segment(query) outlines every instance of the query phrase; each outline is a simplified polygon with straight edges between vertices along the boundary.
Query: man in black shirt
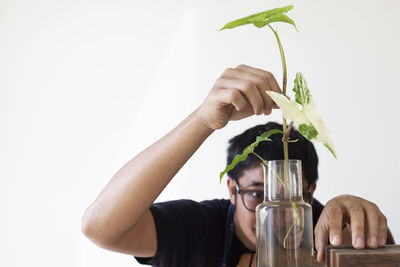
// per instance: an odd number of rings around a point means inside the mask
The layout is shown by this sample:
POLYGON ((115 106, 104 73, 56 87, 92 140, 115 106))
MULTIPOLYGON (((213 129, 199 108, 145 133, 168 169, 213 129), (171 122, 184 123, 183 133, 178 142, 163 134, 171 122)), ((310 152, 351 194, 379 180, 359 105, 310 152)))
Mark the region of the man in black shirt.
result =
MULTIPOLYGON (((120 169, 92 205, 86 210, 82 222, 82 230, 92 241, 104 248, 136 256, 139 261, 157 266, 219 266, 224 263, 228 266, 252 266, 255 247, 255 213, 247 209, 242 190, 253 191, 255 197, 260 197, 256 192, 262 192, 263 177, 261 168, 256 161, 245 163, 228 173, 228 184, 230 195, 230 201, 218 200, 202 202, 182 201, 153 204, 158 195, 197 149, 215 130, 223 128, 230 120, 239 120, 255 114, 270 114, 272 108, 278 108, 264 91, 270 90, 282 93, 273 75, 269 72, 244 65, 231 69, 227 69, 216 82, 203 104, 168 134, 139 154, 120 169)), ((315 244, 320 262, 324 259, 324 249, 327 244, 340 245, 348 242, 356 248, 383 246, 388 240, 386 218, 375 204, 357 197, 346 195, 334 198, 328 202, 324 208, 312 197, 317 177, 316 166, 307 165, 307 159, 311 154, 300 149, 300 155, 294 153, 291 157, 303 160, 303 189, 313 207, 314 215, 319 217, 315 227, 315 244)), ((228 152, 228 160, 244 147, 247 140, 255 140, 251 137, 232 141, 235 145, 228 152)), ((276 154, 265 159, 280 159, 276 154)), ((278 151, 275 149, 265 149, 261 151, 278 151)))

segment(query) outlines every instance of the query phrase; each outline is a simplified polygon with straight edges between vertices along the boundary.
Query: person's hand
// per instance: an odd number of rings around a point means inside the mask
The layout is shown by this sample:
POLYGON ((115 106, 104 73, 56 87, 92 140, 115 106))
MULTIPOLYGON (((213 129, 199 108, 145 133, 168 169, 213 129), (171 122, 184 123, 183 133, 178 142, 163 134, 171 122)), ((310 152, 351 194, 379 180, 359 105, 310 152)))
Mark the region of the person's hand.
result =
POLYGON ((380 210, 377 205, 362 198, 349 195, 343 195, 334 198, 327 203, 321 214, 315 229, 315 246, 317 250, 317 259, 319 262, 324 260, 325 256, 325 248, 328 244, 328 240, 333 246, 340 246, 342 243, 342 231, 346 223, 351 229, 351 241, 354 248, 361 249, 365 247, 365 243, 370 248, 375 248, 386 244, 388 231, 387 220, 380 210))
POLYGON ((229 120, 238 120, 255 114, 259 115, 262 114, 269 115, 272 108, 279 108, 265 92, 267 90, 271 90, 277 92, 282 93, 276 80, 270 72, 244 65, 240 65, 234 69, 230 68, 226 69, 222 75, 217 80, 214 86, 205 100, 198 110, 198 113, 204 125, 213 130, 219 129, 225 126, 229 120))

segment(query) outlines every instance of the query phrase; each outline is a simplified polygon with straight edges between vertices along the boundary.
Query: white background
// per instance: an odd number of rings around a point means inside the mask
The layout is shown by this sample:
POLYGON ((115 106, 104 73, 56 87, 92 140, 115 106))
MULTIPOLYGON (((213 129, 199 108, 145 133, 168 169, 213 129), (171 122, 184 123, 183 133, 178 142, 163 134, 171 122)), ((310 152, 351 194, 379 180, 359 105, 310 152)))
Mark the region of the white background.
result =
MULTIPOLYGON (((400 241, 400 219, 398 215, 399 161, 399 87, 400 35, 398 17, 399 1, 316 1, 221 1, 161 1, 51 0, 22 1, 1 0, 0 6, 0 266, 137 266, 133 257, 99 249, 80 233, 81 215, 116 171, 133 156, 165 134, 201 104, 214 82, 225 68, 246 64, 271 71, 281 81, 281 65, 277 46, 271 31, 250 26, 220 32, 216 30, 230 20, 268 9, 293 3, 296 7, 288 14, 297 22, 299 34, 290 25, 280 25, 278 29, 286 52, 289 74, 289 89, 296 71, 301 70, 306 76, 318 107, 332 134, 339 159, 335 160, 323 146, 316 144, 320 159, 320 178, 315 197, 324 202, 339 194, 355 194, 377 203, 387 216, 395 238, 400 241)), ((271 120, 280 121, 280 111, 275 111, 271 117, 258 116, 232 123, 212 135, 182 169, 157 200, 188 198, 199 200, 227 197, 225 181, 219 185, 219 172, 224 168, 227 140, 247 128, 271 120)))

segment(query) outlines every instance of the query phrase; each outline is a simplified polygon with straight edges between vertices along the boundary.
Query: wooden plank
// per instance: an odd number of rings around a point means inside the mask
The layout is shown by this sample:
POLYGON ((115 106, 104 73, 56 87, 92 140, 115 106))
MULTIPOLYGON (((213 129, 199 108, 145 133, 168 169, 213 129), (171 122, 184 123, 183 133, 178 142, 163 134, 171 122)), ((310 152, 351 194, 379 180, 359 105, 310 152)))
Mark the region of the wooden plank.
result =
POLYGON ((357 267, 361 266, 366 267, 400 267, 400 245, 386 245, 385 247, 381 247, 374 249, 355 249, 352 247, 338 247, 328 246, 326 250, 327 260, 327 267, 357 267))

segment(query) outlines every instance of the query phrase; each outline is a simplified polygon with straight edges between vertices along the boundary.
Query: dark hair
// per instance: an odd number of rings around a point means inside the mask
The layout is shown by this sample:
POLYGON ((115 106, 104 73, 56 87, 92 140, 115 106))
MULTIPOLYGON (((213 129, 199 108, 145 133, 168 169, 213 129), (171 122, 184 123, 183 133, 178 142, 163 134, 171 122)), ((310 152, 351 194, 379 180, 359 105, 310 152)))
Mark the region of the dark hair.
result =
MULTIPOLYGON (((304 137, 293 127, 290 134, 290 139, 292 140, 299 139, 295 142, 289 143, 289 159, 297 159, 302 161, 302 167, 305 178, 310 185, 318 180, 318 157, 315 149, 312 143, 304 137)), ((243 149, 255 141, 257 136, 258 136, 273 129, 282 129, 282 125, 275 122, 269 122, 263 125, 257 125, 236 136, 229 140, 229 146, 227 150, 228 154, 227 159, 227 164, 230 164, 235 156, 242 153, 243 149)), ((266 160, 280 160, 284 159, 283 151, 282 134, 274 134, 269 138, 273 140, 260 142, 254 151, 259 155, 266 160)), ((261 160, 254 155, 250 154, 245 161, 241 162, 232 170, 228 171, 228 176, 236 181, 243 175, 244 171, 253 167, 261 163, 261 160)))

